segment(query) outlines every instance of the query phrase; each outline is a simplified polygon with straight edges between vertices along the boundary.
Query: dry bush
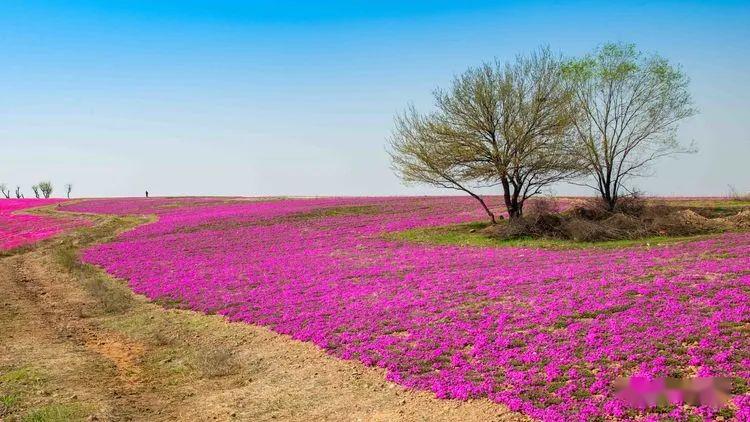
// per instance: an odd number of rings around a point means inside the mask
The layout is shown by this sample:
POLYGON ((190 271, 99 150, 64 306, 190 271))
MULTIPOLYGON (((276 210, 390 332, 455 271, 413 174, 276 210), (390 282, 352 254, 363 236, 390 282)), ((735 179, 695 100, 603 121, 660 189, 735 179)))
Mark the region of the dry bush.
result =
POLYGON ((623 232, 634 232, 639 230, 643 228, 643 222, 630 215, 622 213, 617 213, 602 221, 603 224, 614 229, 619 230, 623 232))
POLYGON ((567 212, 570 216, 590 221, 597 221, 605 219, 611 215, 607 208, 607 205, 601 198, 598 197, 594 198, 590 198, 585 200, 576 206, 572 208, 567 212))
POLYGON ((559 203, 556 198, 552 197, 537 197, 527 203, 525 211, 526 215, 533 216, 547 215, 559 212, 560 208, 559 203))
POLYGON ((541 235, 551 237, 564 237, 565 232, 564 227, 566 220, 564 217, 559 214, 541 214, 533 217, 531 221, 531 231, 533 235, 541 235))
POLYGON ((620 198, 617 203, 614 210, 615 213, 620 213, 633 216, 638 216, 642 215, 646 207, 646 201, 639 192, 634 192, 629 195, 620 198))
POLYGON ((579 242, 591 242, 613 240, 622 238, 621 233, 617 230, 609 227, 596 221, 591 221, 578 218, 572 218, 565 222, 564 226, 564 230, 567 238, 579 242))
POLYGON ((730 230, 750 228, 750 210, 730 209, 717 215, 710 207, 707 212, 701 208, 690 209, 666 203, 648 203, 638 195, 633 195, 621 201, 615 212, 608 211, 605 203, 598 199, 591 199, 565 212, 555 212, 553 203, 544 201, 531 208, 524 217, 512 219, 505 224, 493 225, 483 231, 486 236, 506 240, 525 238, 542 238, 592 242, 635 239, 652 236, 687 236, 716 233, 730 230))

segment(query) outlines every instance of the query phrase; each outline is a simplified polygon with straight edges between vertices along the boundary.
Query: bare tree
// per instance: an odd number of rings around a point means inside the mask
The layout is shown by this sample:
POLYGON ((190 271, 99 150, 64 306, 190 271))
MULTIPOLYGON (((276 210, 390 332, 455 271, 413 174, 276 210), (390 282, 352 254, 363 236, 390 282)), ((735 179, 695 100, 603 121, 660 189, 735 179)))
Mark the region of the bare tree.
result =
POLYGON ((33 185, 32 187, 32 191, 33 191, 36 198, 39 199, 40 197, 40 193, 39 186, 37 185, 33 185))
POLYGON ((38 184, 39 189, 44 197, 45 198, 49 198, 51 194, 53 191, 53 186, 51 182, 47 181, 43 181, 38 184))
POLYGON ((17 199, 19 199, 23 198, 23 196, 20 190, 20 186, 17 186, 15 191, 15 195, 17 199))
POLYGON ((630 178, 647 175, 653 162, 661 157, 694 151, 692 147, 684 147, 676 139, 677 122, 695 114, 688 88, 689 80, 679 67, 671 66, 667 60, 657 55, 643 55, 631 44, 606 44, 589 56, 568 61, 563 67, 565 75, 575 93, 574 108, 579 111, 575 120, 576 143, 572 152, 580 161, 584 170, 592 181, 582 183, 596 190, 610 209, 614 209, 622 191, 628 191, 626 183, 630 178))
POLYGON ((73 186, 71 183, 67 183, 65 186, 66 193, 66 197, 69 199, 70 199, 70 196, 73 186))
POLYGON ((0 183, 0 193, 7 199, 9 199, 11 194, 11 191, 8 189, 6 184, 4 183, 0 183))
POLYGON ((529 198, 542 192, 544 188, 573 174, 576 167, 567 154, 572 121, 570 102, 572 95, 562 76, 560 61, 549 49, 543 48, 528 56, 520 56, 512 63, 506 65, 497 62, 470 69, 454 79, 450 90, 436 90, 435 95, 437 110, 431 114, 421 115, 412 108, 396 119, 396 128, 390 142, 394 167, 404 181, 429 183, 436 186, 462 190, 479 200, 492 220, 493 215, 479 196, 470 191, 478 186, 501 186, 506 208, 511 219, 522 216, 524 203, 529 198))

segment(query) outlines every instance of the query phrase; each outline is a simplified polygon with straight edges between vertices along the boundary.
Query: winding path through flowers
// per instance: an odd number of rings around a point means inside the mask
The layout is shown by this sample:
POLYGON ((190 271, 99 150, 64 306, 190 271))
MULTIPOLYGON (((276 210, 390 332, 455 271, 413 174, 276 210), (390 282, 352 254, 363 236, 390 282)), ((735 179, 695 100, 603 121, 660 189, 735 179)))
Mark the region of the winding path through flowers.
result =
POLYGON ((135 291, 154 299, 180 303, 184 307, 264 326, 298 339, 313 342, 336 356, 386 368, 389 379, 409 387, 434 391, 440 397, 464 398, 485 396, 542 420, 648 417, 681 419, 693 414, 712 417, 711 408, 671 407, 656 415, 627 408, 613 396, 612 383, 620 376, 732 376, 738 387, 732 405, 737 419, 750 418, 750 396, 746 387, 750 377, 750 233, 727 234, 708 240, 650 248, 565 250, 561 251, 518 248, 485 248, 419 245, 383 239, 382 234, 400 230, 478 220, 483 216, 470 199, 450 197, 431 198, 334 198, 257 201, 210 198, 90 200, 60 207, 64 210, 116 214, 157 214, 158 220, 121 235, 116 241, 88 249, 82 258, 129 282, 135 291))

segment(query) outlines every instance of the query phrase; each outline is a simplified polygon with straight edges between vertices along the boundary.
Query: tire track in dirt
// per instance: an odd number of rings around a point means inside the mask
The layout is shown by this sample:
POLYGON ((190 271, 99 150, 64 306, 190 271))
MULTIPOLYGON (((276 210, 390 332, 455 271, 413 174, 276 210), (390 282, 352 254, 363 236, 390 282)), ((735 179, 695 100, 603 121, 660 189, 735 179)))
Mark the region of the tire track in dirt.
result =
MULTIPOLYGON (((139 359, 143 352, 143 346, 127 339, 117 333, 106 331, 94 326, 77 313, 86 302, 66 283, 62 282, 62 274, 53 274, 40 265, 38 253, 32 251, 4 258, 0 262, 0 288, 4 294, 4 303, 13 305, 15 310, 12 323, 18 328, 8 335, 9 346, 0 350, 5 356, 0 357, 0 365, 7 367, 42 367, 44 371, 53 373, 49 378, 62 382, 60 386, 54 385, 49 389, 71 392, 70 396, 93 404, 102 411, 94 412, 94 419, 115 420, 130 420, 143 406, 131 406, 135 402, 128 397, 139 396, 143 389, 139 359), (68 364, 86 366, 85 362, 93 363, 97 370, 74 374, 65 374, 65 368, 46 367, 55 361, 54 355, 61 356, 68 364), (65 293, 72 294, 72 302, 66 297, 65 293), (78 382, 84 377, 87 382, 78 382)), ((67 397, 42 397, 31 399, 54 402, 67 397)))

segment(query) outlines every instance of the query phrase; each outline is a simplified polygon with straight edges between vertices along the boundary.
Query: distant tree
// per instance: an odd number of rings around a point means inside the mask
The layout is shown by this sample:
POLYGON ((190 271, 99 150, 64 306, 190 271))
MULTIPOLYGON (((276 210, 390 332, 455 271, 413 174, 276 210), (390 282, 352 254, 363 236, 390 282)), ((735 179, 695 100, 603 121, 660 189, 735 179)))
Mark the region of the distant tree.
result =
POLYGON ((628 191, 626 184, 630 178, 647 175, 653 162, 659 158, 675 154, 691 152, 694 148, 682 146, 676 139, 677 122, 695 114, 688 88, 689 80, 679 67, 670 65, 667 60, 657 55, 644 55, 631 44, 606 44, 592 54, 579 59, 570 60, 563 65, 564 73, 575 94, 574 99, 576 143, 572 152, 577 158, 591 181, 583 184, 596 190, 610 209, 614 209, 622 191, 628 191))
POLYGON ((3 183, 0 183, 0 193, 7 199, 9 199, 11 194, 10 190, 7 188, 7 184, 3 183))
POLYGON ((20 190, 20 186, 17 186, 15 191, 15 195, 17 199, 21 199, 23 196, 20 190))
POLYGON ((503 64, 497 62, 470 69, 454 79, 451 88, 446 91, 438 90, 434 93, 437 111, 426 115, 420 114, 412 107, 395 119, 395 129, 390 141, 390 153, 394 169, 405 182, 420 182, 440 187, 464 191, 479 201, 493 223, 496 218, 482 198, 472 191, 478 186, 501 186, 505 206, 511 219, 522 216, 524 203, 527 199, 540 193, 551 184, 575 173, 576 165, 567 155, 572 127, 571 103, 572 95, 562 76, 561 61, 546 47, 528 56, 519 56, 513 63, 503 64))
POLYGON ((39 199, 40 197, 40 192, 39 187, 38 185, 34 185, 32 186, 32 190, 34 193, 36 198, 39 199))
POLYGON ((38 184, 38 187, 44 197, 45 198, 49 198, 51 194, 53 191, 53 186, 51 182, 47 181, 43 181, 38 184))
POLYGON ((69 200, 70 198, 70 194, 72 190, 73 186, 71 183, 67 183, 65 186, 66 194, 66 196, 69 200))

